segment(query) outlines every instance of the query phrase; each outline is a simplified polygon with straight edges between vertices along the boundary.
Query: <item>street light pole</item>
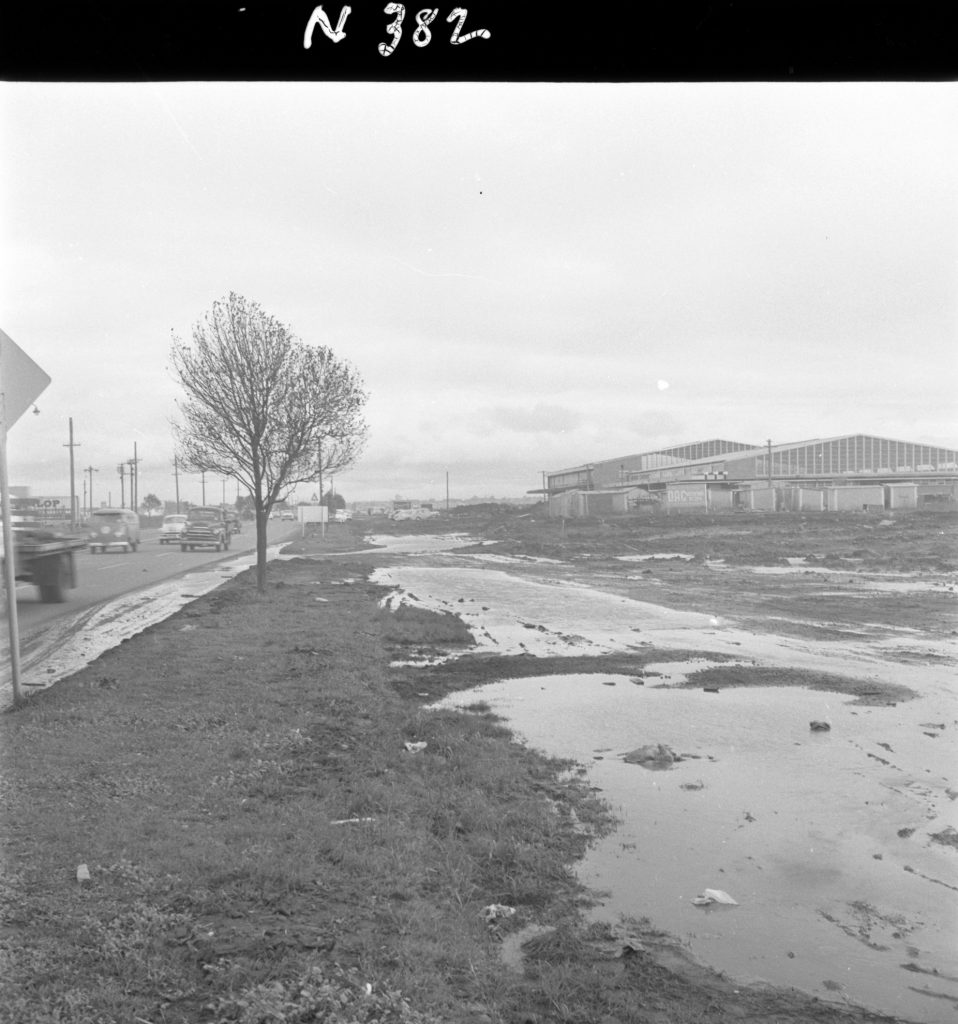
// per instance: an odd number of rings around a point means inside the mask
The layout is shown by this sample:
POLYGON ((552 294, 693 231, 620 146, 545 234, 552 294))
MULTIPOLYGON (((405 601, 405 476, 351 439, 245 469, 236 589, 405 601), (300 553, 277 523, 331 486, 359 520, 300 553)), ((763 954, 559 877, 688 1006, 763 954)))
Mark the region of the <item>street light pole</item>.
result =
POLYGON ((121 500, 120 507, 125 509, 125 464, 122 462, 117 466, 121 484, 121 500))

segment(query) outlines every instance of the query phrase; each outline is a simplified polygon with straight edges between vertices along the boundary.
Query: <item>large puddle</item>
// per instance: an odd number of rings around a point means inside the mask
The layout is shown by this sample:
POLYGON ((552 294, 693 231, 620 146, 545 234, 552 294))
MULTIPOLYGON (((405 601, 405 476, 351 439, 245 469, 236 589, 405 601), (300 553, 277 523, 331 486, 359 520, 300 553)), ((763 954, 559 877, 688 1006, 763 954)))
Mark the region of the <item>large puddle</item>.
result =
POLYGON ((958 930, 955 867, 958 852, 930 838, 958 821, 949 779, 954 757, 948 735, 956 720, 927 729, 925 701, 890 707, 855 706, 839 695, 796 689, 722 690, 721 694, 636 684, 628 677, 593 673, 507 680, 450 696, 442 706, 467 705, 481 698, 535 748, 580 762, 622 822, 616 831, 592 849, 578 871, 585 884, 609 895, 595 916, 615 921, 620 914, 646 918, 681 939, 701 959, 737 979, 797 987, 825 999, 843 999, 926 1024, 954 1022, 958 996, 953 944, 958 930), (670 770, 653 771, 625 761, 622 755, 649 744, 665 744, 680 757, 670 770), (739 905, 696 906, 691 900, 708 888, 726 891, 739 905), (830 732, 811 731, 810 721, 828 720, 830 732))
POLYGON ((847 695, 796 688, 678 689, 673 685, 707 662, 647 666, 643 686, 623 675, 567 675, 506 680, 446 698, 449 705, 484 700, 535 748, 580 761, 622 821, 619 829, 592 850, 580 868, 584 883, 609 895, 598 915, 644 917, 683 940, 699 958, 737 979, 797 987, 828 1000, 845 1000, 925 1024, 954 1024, 958 1002, 958 975, 953 956, 958 924, 958 851, 949 841, 958 825, 958 788, 953 788, 958 707, 954 694, 954 642, 917 635, 875 641, 798 639, 744 629, 723 616, 677 611, 603 592, 585 583, 549 578, 549 566, 517 576, 462 556, 456 565, 407 564, 376 570, 374 580, 394 587, 387 603, 411 602, 459 614, 474 633, 479 653, 550 655, 600 654, 651 645, 656 649, 715 651, 752 665, 804 668, 911 687, 919 698, 890 706, 855 705, 847 695), (664 744, 683 757, 668 770, 654 771, 623 761, 623 755, 647 744, 664 744), (706 889, 725 890, 739 904, 698 906, 691 901, 706 889), (903 642, 927 657, 907 665, 887 660, 903 642), (811 730, 811 721, 828 722, 829 731, 811 730))

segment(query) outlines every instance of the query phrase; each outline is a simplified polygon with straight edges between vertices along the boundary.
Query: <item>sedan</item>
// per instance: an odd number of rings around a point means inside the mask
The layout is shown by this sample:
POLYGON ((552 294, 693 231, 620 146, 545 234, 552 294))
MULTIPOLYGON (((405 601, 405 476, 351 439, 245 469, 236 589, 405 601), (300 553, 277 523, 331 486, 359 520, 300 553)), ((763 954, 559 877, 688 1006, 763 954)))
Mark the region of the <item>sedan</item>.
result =
POLYGON ((172 514, 164 517, 159 532, 159 539, 161 544, 168 543, 178 543, 182 534, 185 530, 186 526, 186 515, 172 514))

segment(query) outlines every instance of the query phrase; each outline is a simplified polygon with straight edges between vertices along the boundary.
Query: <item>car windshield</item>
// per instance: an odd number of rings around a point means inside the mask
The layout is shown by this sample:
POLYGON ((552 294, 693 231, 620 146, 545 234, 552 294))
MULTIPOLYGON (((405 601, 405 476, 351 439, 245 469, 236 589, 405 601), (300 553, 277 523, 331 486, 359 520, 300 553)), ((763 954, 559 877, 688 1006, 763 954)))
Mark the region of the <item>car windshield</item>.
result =
POLYGON ((94 512, 94 517, 98 518, 107 519, 121 519, 121 513, 117 512, 94 512))
POLYGON ((212 510, 194 510, 189 513, 188 517, 190 521, 217 521, 220 517, 218 513, 212 510))
POLYGON ((164 518, 164 524, 174 523, 182 523, 186 521, 186 515, 169 515, 164 518))

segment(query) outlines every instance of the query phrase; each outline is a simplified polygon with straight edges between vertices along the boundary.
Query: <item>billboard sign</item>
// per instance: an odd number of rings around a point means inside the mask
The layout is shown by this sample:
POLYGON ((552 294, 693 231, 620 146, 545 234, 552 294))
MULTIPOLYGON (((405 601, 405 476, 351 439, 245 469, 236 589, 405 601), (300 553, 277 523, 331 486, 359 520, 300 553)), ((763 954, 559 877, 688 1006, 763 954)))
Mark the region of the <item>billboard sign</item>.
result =
POLYGON ((667 491, 667 502, 671 506, 707 508, 707 493, 705 484, 687 484, 683 486, 668 486, 667 491))
POLYGON ((33 519, 46 520, 71 520, 70 512, 71 504, 69 495, 65 496, 33 496, 26 498, 15 498, 12 502, 14 514, 33 519))

